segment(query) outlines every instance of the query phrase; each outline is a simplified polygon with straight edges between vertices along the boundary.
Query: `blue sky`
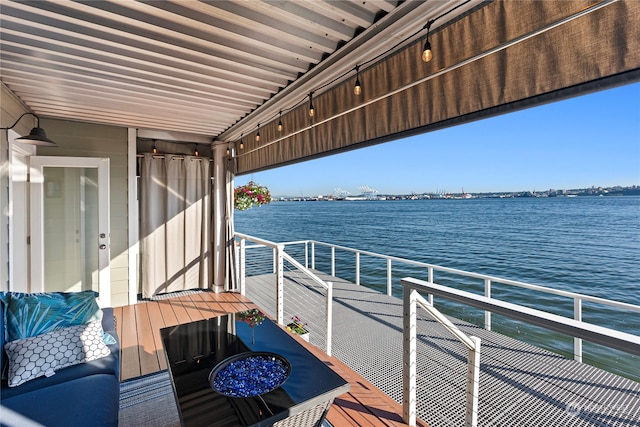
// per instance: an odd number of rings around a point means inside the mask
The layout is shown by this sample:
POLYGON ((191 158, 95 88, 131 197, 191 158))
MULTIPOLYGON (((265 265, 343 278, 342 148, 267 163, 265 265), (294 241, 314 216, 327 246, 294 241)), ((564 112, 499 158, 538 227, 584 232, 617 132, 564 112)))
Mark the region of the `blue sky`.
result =
POLYGON ((640 185, 640 82, 446 129, 284 167, 236 177, 236 186, 252 180, 268 187, 274 196, 304 196, 331 195, 338 186, 354 195, 359 193, 357 187, 363 185, 373 187, 381 194, 402 194, 430 192, 470 192, 515 191, 581 188, 593 186, 640 185))

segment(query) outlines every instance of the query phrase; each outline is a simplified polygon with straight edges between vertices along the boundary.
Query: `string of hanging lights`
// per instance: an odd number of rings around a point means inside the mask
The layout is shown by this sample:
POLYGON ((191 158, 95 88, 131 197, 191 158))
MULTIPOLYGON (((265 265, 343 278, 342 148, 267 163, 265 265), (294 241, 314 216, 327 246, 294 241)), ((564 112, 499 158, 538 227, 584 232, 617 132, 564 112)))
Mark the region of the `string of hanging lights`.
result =
MULTIPOLYGON (((386 55, 393 51, 400 45, 408 40, 412 39, 420 33, 426 30, 426 40, 421 57, 424 62, 431 62, 433 55, 429 38, 433 23, 459 8, 472 1, 468 0, 446 11, 434 18, 429 20, 423 27, 390 48, 363 63, 356 64, 354 68, 338 76, 330 81, 310 92, 305 98, 298 102, 288 109, 280 110, 277 115, 278 119, 277 130, 280 134, 284 129, 284 125, 282 121, 282 113, 290 111, 300 106, 304 99, 308 99, 309 106, 308 113, 310 118, 313 119, 316 112, 313 103, 313 93, 332 85, 337 81, 341 80, 355 70, 355 82, 353 91, 354 95, 359 96, 364 92, 360 80, 360 68, 376 61, 381 57, 386 55)), ((255 138, 255 142, 260 142, 260 125, 258 122, 255 138)), ((241 133, 239 144, 240 150, 244 150, 243 133, 241 133)), ((270 123, 276 116, 268 120, 270 123)), ((227 155, 231 154, 228 149, 227 155)), ((239 142, 236 141, 235 145, 239 142)))

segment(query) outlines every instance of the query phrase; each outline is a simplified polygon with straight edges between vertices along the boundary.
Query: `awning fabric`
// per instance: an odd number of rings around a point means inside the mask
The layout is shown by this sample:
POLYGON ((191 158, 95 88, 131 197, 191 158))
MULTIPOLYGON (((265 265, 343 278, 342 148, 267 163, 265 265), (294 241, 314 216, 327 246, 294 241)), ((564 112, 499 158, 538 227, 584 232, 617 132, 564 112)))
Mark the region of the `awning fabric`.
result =
POLYGON ((493 1, 445 26, 436 21, 429 38, 435 55, 430 63, 421 61, 424 38, 387 58, 359 71, 363 92, 359 97, 352 94, 355 77, 314 97, 315 117, 309 118, 307 102, 281 117, 286 129, 281 135, 276 128, 278 119, 260 128, 260 142, 256 143, 253 134, 244 136, 244 150, 237 150, 237 171, 239 175, 433 130, 634 81, 640 80, 640 2, 634 0, 618 1, 493 1))

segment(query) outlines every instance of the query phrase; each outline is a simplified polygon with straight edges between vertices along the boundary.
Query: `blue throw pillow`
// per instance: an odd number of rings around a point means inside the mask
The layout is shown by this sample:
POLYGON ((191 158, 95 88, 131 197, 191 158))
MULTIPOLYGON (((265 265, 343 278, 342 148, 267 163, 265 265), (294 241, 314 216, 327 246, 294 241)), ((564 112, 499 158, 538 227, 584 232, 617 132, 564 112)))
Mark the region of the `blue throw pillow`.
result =
POLYGON ((30 294, 9 292, 0 294, 0 299, 5 303, 5 338, 7 342, 37 336, 55 330, 83 324, 102 319, 102 312, 96 301, 97 293, 93 291, 75 292, 36 293, 30 294))

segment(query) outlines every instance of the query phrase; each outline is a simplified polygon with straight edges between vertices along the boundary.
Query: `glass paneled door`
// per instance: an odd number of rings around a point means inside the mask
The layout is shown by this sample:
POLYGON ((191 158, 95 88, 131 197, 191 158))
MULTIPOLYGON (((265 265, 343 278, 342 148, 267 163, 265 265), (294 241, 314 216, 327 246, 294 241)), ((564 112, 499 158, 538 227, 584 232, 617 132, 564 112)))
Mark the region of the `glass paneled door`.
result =
POLYGON ((30 292, 41 292, 94 290, 100 293, 98 301, 101 306, 110 306, 109 193, 109 159, 96 158, 33 156, 30 160, 30 180, 31 268, 30 292))

